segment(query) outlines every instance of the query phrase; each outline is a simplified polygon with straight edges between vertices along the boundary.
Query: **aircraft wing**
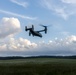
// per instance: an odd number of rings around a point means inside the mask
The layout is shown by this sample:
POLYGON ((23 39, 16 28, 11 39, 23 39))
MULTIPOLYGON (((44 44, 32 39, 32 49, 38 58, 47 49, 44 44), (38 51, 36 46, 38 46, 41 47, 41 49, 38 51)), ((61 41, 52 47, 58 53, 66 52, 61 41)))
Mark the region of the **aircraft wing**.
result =
POLYGON ((41 31, 36 31, 38 32, 42 32, 46 30, 39 30, 41 31))

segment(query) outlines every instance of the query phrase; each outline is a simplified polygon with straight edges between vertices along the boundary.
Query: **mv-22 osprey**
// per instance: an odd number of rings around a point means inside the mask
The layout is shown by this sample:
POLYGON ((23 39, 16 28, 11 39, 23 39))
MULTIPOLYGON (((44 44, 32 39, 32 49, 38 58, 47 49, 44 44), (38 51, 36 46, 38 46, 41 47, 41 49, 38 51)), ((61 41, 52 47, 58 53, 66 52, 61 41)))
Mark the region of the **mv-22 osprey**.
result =
POLYGON ((39 32, 45 32, 46 35, 47 31, 47 26, 43 25, 39 25, 45 28, 42 30, 36 31, 34 30, 34 26, 33 24, 31 28, 27 28, 27 26, 25 26, 25 31, 28 31, 29 29, 29 35, 30 37, 32 33, 33 36, 37 36, 42 38, 42 34, 39 32))

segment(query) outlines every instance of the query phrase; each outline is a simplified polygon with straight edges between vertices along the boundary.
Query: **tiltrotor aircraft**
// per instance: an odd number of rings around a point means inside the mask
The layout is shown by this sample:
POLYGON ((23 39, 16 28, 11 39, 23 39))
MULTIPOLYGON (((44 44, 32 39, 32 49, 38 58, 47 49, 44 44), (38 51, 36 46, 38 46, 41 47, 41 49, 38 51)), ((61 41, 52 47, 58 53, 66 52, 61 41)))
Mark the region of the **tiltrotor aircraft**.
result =
POLYGON ((29 29, 29 35, 30 37, 32 33, 33 36, 37 36, 42 38, 42 34, 39 32, 45 32, 46 35, 47 31, 47 26, 43 25, 39 25, 45 28, 42 30, 36 31, 34 30, 34 26, 33 24, 31 28, 27 28, 27 26, 25 26, 25 31, 28 31, 29 29))

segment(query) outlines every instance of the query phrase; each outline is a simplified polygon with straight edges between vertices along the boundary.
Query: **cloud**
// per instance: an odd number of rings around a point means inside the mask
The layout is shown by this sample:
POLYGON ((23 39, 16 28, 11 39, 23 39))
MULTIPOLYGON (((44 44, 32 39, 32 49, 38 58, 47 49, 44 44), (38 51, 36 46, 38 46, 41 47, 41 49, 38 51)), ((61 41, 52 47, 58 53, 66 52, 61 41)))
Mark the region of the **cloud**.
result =
POLYGON ((10 35, 14 35, 14 34, 19 32, 21 30, 20 25, 20 21, 16 18, 9 18, 5 17, 1 19, 3 20, 0 21, 0 38, 4 38, 10 35))
POLYGON ((0 10, 0 14, 1 13, 14 16, 18 17, 29 20, 36 20, 37 18, 36 17, 32 17, 26 16, 19 14, 8 11, 2 10, 0 10))
POLYGON ((61 0, 62 2, 70 4, 76 4, 76 0, 61 0))
POLYGON ((6 44, 1 45, 0 43, 0 52, 2 50, 6 50, 6 44))
POLYGON ((56 38, 55 40, 51 40, 47 43, 43 42, 45 43, 40 43, 39 47, 42 54, 44 55, 76 55, 76 36, 72 35, 73 36, 69 36, 64 39, 60 39, 56 38), (42 48, 42 46, 43 46, 43 47, 42 48), (43 52, 44 53, 42 53, 42 52, 43 52))
POLYGON ((57 8, 56 7, 55 12, 66 20, 67 19, 69 15, 65 13, 64 9, 62 8, 57 8))
POLYGON ((74 35, 70 35, 72 36, 69 36, 64 39, 60 39, 56 38, 54 40, 50 40, 47 44, 44 40, 44 42, 35 43, 30 41, 31 40, 21 38, 15 39, 16 38, 11 38, 7 41, 5 43, 5 41, 1 43, 0 41, 0 56, 1 54, 6 55, 18 55, 19 56, 20 55, 25 56, 29 56, 34 55, 32 56, 37 55, 76 55, 76 36, 74 35))
POLYGON ((76 1, 74 0, 58 0, 57 2, 54 0, 43 0, 43 2, 42 0, 40 4, 45 8, 51 11, 53 11, 53 13, 57 15, 62 17, 62 18, 66 20, 70 17, 69 16, 76 14, 76 8, 75 10, 76 6, 76 1))
POLYGON ((0 41, 0 49, 3 51, 27 51, 28 49, 28 51, 32 49, 32 50, 37 47, 37 44, 36 43, 32 43, 32 42, 26 39, 20 38, 17 39, 13 38, 9 38, 9 40, 5 42, 5 41, 1 43, 0 41))
POLYGON ((29 5, 28 2, 23 2, 19 0, 9 0, 12 2, 16 4, 25 8, 29 5))

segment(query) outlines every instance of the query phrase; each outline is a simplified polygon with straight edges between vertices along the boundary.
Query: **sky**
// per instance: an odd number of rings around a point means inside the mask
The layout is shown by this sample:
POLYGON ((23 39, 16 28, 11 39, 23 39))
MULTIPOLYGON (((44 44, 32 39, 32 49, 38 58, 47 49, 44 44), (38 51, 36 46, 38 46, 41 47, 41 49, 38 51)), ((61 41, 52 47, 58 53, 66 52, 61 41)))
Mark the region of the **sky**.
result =
POLYGON ((31 56, 48 55, 60 55, 64 56, 65 55, 76 55, 76 0, 0 0, 0 56, 31 56), (42 38, 34 36, 29 36, 28 32, 25 31, 25 26, 29 27, 27 28, 31 27, 32 23, 34 26, 36 31, 41 30, 44 28, 40 26, 40 24, 47 25, 45 26, 51 25, 48 28, 47 34, 46 35, 43 31, 42 33, 43 37, 42 38))

